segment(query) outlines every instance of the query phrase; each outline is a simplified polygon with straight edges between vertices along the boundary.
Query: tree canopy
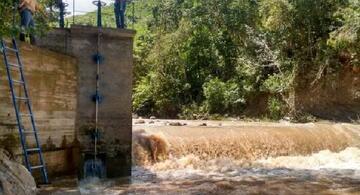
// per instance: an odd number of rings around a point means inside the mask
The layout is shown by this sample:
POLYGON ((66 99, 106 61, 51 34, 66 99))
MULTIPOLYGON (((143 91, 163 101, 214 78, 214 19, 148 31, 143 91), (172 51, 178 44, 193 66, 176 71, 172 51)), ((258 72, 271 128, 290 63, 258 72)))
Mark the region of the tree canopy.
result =
MULTIPOLYGON (((300 74, 305 74, 307 70, 319 70, 315 79, 320 79, 324 70, 336 72, 343 66, 360 66, 359 58, 360 6, 359 0, 198 0, 138 0, 130 4, 127 10, 128 27, 134 27, 137 32, 134 51, 135 56, 133 110, 140 115, 157 115, 161 117, 171 117, 194 118, 212 115, 244 115, 247 106, 257 97, 262 96, 267 97, 267 116, 271 118, 279 118, 291 112, 288 100, 289 95, 294 87, 294 79, 300 74)), ((103 25, 114 28, 115 22, 112 5, 103 9, 103 25)), ((75 18, 77 24, 95 24, 97 15, 93 12, 75 18)), ((11 23, 9 17, 0 17, 1 34, 7 33, 11 23)), ((11 12, 8 8, 11 4, 10 0, 5 0, 0 3, 0 10, 3 15, 10 16, 11 12)))
MULTIPOLYGON (((259 96, 268 96, 268 109, 267 116, 271 118, 279 118, 291 111, 288 101, 289 93, 293 90, 295 77, 307 70, 319 70, 320 74, 325 69, 336 71, 343 66, 359 66, 359 40, 360 18, 359 1, 354 0, 212 0, 139 0, 135 2, 135 16, 132 12, 134 4, 131 4, 127 12, 128 21, 133 22, 137 33, 135 44, 134 94, 133 99, 134 112, 143 115, 156 115, 164 117, 175 117, 192 118, 208 116, 212 114, 243 115, 246 108, 252 100, 259 96)), ((112 6, 105 8, 104 24, 115 25, 112 6)), ((79 23, 86 21, 95 24, 95 12, 76 18, 79 23)))
POLYGON ((249 102, 260 94, 269 95, 268 106, 268 116, 272 118, 278 118, 291 111, 287 102, 289 92, 293 89, 293 81, 296 75, 304 69, 322 69, 326 67, 333 70, 346 65, 359 66, 359 1, 353 0, 231 0, 161 0, 163 1, 141 2, 149 6, 151 16, 146 19, 147 31, 139 34, 136 43, 136 59, 134 99, 134 110, 140 114, 156 114, 164 116, 172 116, 191 117, 199 115, 216 114, 242 115, 249 102))
MULTIPOLYGON (((0 3, 0 15, 1 13, 0 22, 0 37, 6 37, 15 35, 19 33, 20 29, 20 18, 17 7, 19 0, 2 0, 0 3)), ((57 19, 58 13, 54 9, 56 0, 38 0, 39 4, 42 9, 42 11, 35 14, 34 17, 36 21, 36 28, 31 30, 35 30, 37 34, 42 34, 52 26, 57 19)))

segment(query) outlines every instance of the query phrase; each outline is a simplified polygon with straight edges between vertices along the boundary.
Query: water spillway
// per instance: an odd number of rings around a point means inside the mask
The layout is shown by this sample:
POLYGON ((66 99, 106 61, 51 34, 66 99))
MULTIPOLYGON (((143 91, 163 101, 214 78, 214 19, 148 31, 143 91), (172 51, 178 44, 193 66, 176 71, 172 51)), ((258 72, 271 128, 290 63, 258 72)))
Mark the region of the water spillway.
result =
POLYGON ((149 192, 160 193, 165 192, 175 194, 298 194, 360 194, 360 174, 360 126, 349 124, 320 124, 316 123, 302 124, 278 123, 230 123, 208 122, 206 127, 190 123, 186 126, 169 126, 167 122, 160 122, 160 124, 142 125, 136 125, 133 138, 133 159, 135 166, 133 170, 133 184, 121 189, 124 193, 140 194, 149 192))
POLYGON ((90 180, 80 182, 76 188, 56 189, 63 194, 77 190, 84 194, 208 194, 262 194, 269 195, 288 194, 292 195, 321 194, 327 195, 360 194, 360 155, 359 138, 360 126, 349 124, 317 124, 262 123, 222 122, 205 122, 207 126, 202 125, 203 121, 199 122, 181 121, 173 124, 180 124, 187 123, 187 126, 173 126, 167 121, 154 122, 145 120, 145 124, 134 124, 133 139, 133 159, 132 176, 128 184, 121 180, 101 180, 94 178, 90 180))
POLYGON ((164 151, 168 158, 179 158, 188 155, 193 155, 201 159, 206 160, 225 157, 238 160, 251 161, 265 158, 281 156, 288 156, 309 155, 324 150, 329 150, 334 152, 338 152, 348 147, 353 147, 360 146, 360 126, 348 124, 317 124, 311 123, 307 124, 273 123, 237 123, 233 124, 225 124, 221 127, 217 126, 199 127, 201 126, 175 126, 153 125, 144 127, 140 126, 136 127, 138 129, 146 129, 142 132, 134 131, 134 143, 133 150, 136 164, 144 164, 158 161, 164 158, 164 151), (154 142, 151 147, 144 145, 144 141, 138 142, 145 137, 154 142), (158 140, 163 140, 164 144, 159 144, 158 140), (165 145, 167 149, 162 149, 165 145))

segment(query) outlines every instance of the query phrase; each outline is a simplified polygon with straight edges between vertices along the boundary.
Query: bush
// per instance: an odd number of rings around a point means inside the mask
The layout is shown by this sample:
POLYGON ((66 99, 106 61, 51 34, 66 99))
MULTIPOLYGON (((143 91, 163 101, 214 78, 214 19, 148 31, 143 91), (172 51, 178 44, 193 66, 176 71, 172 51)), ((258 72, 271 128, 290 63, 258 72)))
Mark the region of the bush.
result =
POLYGON ((193 103, 189 105, 183 106, 181 109, 181 113, 179 114, 179 118, 181 119, 190 120, 203 119, 207 119, 209 118, 208 115, 205 110, 204 106, 200 106, 194 102, 195 103, 193 103))
POLYGON ((133 111, 140 115, 141 116, 151 115, 154 104, 153 101, 153 93, 152 86, 150 80, 151 80, 149 76, 145 77, 143 77, 141 81, 137 84, 134 90, 133 101, 133 111))
POLYGON ((262 86, 264 90, 270 93, 275 94, 279 94, 287 92, 290 88, 292 83, 293 83, 293 75, 291 74, 287 75, 275 74, 268 77, 264 82, 262 86))
POLYGON ((206 109, 207 109, 209 113, 223 113, 225 110, 225 98, 226 84, 217 78, 211 80, 203 85, 204 95, 206 99, 205 102, 206 109))
POLYGON ((226 83, 217 78, 212 79, 204 84, 203 87, 205 99, 204 105, 206 110, 211 114, 217 113, 220 114, 227 112, 228 113, 235 113, 240 111, 245 102, 244 98, 241 93, 239 86, 235 82, 231 81, 226 82, 226 83))
POLYGON ((283 103, 279 98, 275 97, 270 97, 268 101, 268 109, 269 113, 268 117, 273 120, 280 120, 283 116, 283 112, 284 108, 283 107, 283 103))

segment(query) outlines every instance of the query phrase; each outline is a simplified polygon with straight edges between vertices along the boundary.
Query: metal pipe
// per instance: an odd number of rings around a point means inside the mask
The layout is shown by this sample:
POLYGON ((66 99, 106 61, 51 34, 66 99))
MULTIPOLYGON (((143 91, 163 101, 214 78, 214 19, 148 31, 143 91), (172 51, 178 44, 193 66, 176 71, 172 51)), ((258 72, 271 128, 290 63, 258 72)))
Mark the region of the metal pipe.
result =
POLYGON ((107 3, 100 1, 102 0, 96 0, 92 2, 94 3, 93 4, 97 6, 98 10, 97 11, 97 25, 98 27, 102 27, 102 7, 107 5, 105 4, 107 3))

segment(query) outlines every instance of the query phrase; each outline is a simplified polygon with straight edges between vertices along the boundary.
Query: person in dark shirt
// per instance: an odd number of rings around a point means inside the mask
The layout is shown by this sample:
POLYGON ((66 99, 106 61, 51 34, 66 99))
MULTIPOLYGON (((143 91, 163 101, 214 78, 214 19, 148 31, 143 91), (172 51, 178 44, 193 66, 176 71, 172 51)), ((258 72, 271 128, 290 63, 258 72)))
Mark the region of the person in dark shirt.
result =
POLYGON ((115 13, 116 23, 117 28, 125 28, 125 16, 127 0, 115 0, 114 9, 115 13))

